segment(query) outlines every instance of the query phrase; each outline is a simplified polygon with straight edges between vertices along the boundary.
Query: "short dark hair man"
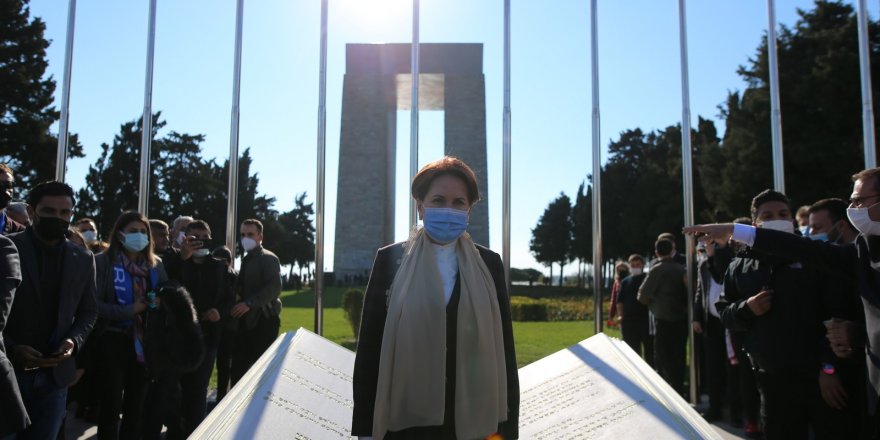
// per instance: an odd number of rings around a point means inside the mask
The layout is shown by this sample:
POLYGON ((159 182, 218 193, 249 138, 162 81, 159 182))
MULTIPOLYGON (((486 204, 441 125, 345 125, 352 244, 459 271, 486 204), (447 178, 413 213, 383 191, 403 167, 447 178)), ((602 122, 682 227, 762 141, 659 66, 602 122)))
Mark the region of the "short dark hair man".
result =
POLYGON ((837 244, 852 244, 858 236, 858 232, 854 227, 847 217, 847 209, 848 203, 838 198, 822 199, 809 207, 809 216, 810 238, 817 240, 822 240, 837 244))
POLYGON ((617 301, 617 311, 620 319, 622 338, 634 351, 642 356, 649 365, 654 366, 654 352, 653 337, 650 333, 650 318, 648 308, 637 300, 638 292, 648 273, 644 272, 645 260, 641 255, 633 254, 627 259, 630 267, 630 275, 623 279, 617 301))
POLYGON ((655 242, 655 254, 658 260, 647 275, 638 292, 638 301, 647 306, 656 317, 656 330, 654 342, 655 352, 655 364, 659 373, 673 389, 680 393, 683 393, 684 379, 686 367, 686 346, 688 334, 688 309, 685 267, 673 260, 674 244, 665 238, 655 242))
POLYGON ((258 219, 247 219, 242 222, 240 233, 242 249, 248 254, 242 259, 242 265, 233 291, 236 303, 231 310, 231 316, 239 320, 239 324, 232 364, 232 384, 237 382, 277 337, 280 325, 281 302, 279 298, 281 290, 280 263, 276 255, 262 247, 263 235, 263 225, 258 219))
POLYGON ((0 163, 0 211, 0 234, 7 235, 19 232, 24 231, 25 227, 24 225, 12 219, 7 215, 6 208, 12 200, 14 193, 14 189, 15 183, 13 171, 7 164, 0 163))
POLYGON ((34 223, 26 231, 10 236, 19 251, 22 270, 22 283, 18 289, 4 334, 4 338, 13 361, 20 390, 33 424, 25 433, 31 438, 56 438, 65 413, 67 389, 75 380, 75 363, 72 355, 80 349, 92 329, 97 317, 95 293, 95 263, 91 253, 65 239, 75 203, 72 187, 60 182, 51 181, 38 184, 28 194, 28 211, 34 223))
MULTIPOLYGON (((752 247, 736 256, 726 272, 724 300, 718 303, 724 325, 730 330, 745 332, 745 346, 756 372, 758 387, 762 397, 766 437, 771 440, 778 438, 807 438, 811 426, 819 438, 836 433, 842 438, 851 438, 854 426, 828 426, 828 411, 823 408, 817 378, 820 362, 818 342, 822 336, 821 331, 820 304, 829 282, 815 264, 793 258, 772 257, 766 249, 752 247)), ((795 234, 794 216, 788 197, 776 191, 766 190, 756 196, 752 203, 753 226, 737 225, 745 230, 800 240, 795 234)), ((722 244, 728 240, 714 240, 722 244)), ((753 243, 738 239, 748 245, 753 243)))
POLYGON ((161 256, 165 254, 170 244, 170 236, 169 225, 163 221, 158 219, 150 219, 149 222, 150 229, 154 245, 154 253, 161 256))

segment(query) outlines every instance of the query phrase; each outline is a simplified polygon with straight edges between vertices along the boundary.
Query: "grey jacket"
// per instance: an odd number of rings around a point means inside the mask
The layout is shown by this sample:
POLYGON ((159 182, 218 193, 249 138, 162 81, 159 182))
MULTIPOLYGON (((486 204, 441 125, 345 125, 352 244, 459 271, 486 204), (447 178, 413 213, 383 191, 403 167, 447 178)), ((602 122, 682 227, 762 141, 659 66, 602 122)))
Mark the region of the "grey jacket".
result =
POLYGON ((280 296, 281 290, 280 261, 274 253, 259 246, 246 254, 242 261, 241 271, 238 276, 234 288, 236 302, 243 301, 250 307, 250 311, 241 318, 248 328, 253 328, 262 316, 280 316, 281 308, 280 296))
POLYGON ((0 415, 0 437, 20 431, 27 427, 30 423, 24 404, 21 397, 13 367, 4 348, 2 333, 4 329, 11 310, 16 290, 22 280, 18 252, 12 241, 4 236, 0 236, 0 415))
MULTIPOLYGON (((96 332, 104 331, 103 330, 109 322, 129 320, 135 318, 134 305, 121 305, 117 302, 115 289, 113 282, 113 264, 111 263, 109 254, 105 252, 95 256, 96 272, 96 282, 97 286, 96 291, 98 314, 100 321, 96 332)), ((156 267, 159 283, 166 282, 168 278, 162 262, 157 256, 157 265, 156 267)))
POLYGON ((687 291, 685 283, 686 272, 684 267, 672 259, 665 259, 660 261, 652 267, 639 290, 638 301, 648 306, 657 319, 668 321, 679 321, 688 319, 687 291))

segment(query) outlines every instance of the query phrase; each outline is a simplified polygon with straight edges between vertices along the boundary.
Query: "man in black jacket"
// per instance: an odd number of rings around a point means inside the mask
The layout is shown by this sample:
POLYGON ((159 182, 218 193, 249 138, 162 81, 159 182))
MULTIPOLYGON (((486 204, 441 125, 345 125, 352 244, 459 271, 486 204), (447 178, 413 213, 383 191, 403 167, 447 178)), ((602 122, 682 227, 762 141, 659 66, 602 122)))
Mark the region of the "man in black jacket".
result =
POLYGON ((22 267, 22 283, 17 291, 3 336, 13 364, 23 399, 33 424, 22 434, 31 438, 56 438, 65 413, 67 389, 75 380, 75 362, 72 357, 82 346, 92 329, 97 316, 95 293, 95 263, 91 253, 65 239, 74 205, 73 189, 64 183, 53 181, 38 184, 28 194, 28 209, 34 224, 25 231, 10 237, 18 249, 22 267))
MULTIPOLYGON (((724 299, 720 304, 722 321, 728 329, 745 332, 745 347, 754 368, 763 403, 762 410, 767 438, 808 438, 810 427, 817 428, 819 419, 817 372, 819 360, 816 341, 821 335, 819 312, 820 299, 825 281, 814 267, 792 260, 775 257, 754 249, 746 249, 735 258, 727 270, 724 299)), ((752 202, 752 223, 762 229, 782 231, 794 237, 794 221, 790 203, 786 196, 775 191, 767 190, 757 195, 752 202)))
MULTIPOLYGON (((726 366, 728 357, 725 336, 725 330, 716 304, 721 298, 724 289, 723 281, 729 259, 722 256, 716 260, 716 247, 710 244, 709 246, 702 245, 698 247, 699 255, 697 286, 695 295, 692 326, 695 334, 701 336, 704 349, 704 363, 709 394, 709 409, 705 415, 708 421, 722 418, 727 380, 726 366)), ((729 252, 725 247, 721 253, 729 252)))
POLYGON ((861 171, 853 176, 854 185, 846 215, 860 233, 853 245, 837 246, 824 242, 786 236, 782 234, 729 224, 703 225, 684 229, 686 233, 700 235, 702 240, 726 241, 730 238, 776 254, 811 262, 829 272, 834 272, 856 281, 856 290, 851 293, 860 297, 864 309, 865 327, 865 338, 855 326, 834 322, 829 323, 827 336, 837 357, 853 356, 855 352, 864 351, 869 380, 867 388, 867 409, 871 418, 868 422, 875 438, 880 432, 880 414, 877 410, 880 393, 880 167, 861 171))
POLYGON ((15 296, 15 292, 21 281, 21 269, 17 250, 10 239, 0 235, 0 415, 0 438, 25 429, 30 423, 19 389, 13 367, 9 360, 2 336, 15 296))
POLYGON ((623 279, 617 301, 617 312, 620 318, 622 338, 637 353, 641 355, 650 366, 654 367, 654 352, 653 337, 650 333, 650 317, 648 308, 637 300, 639 289, 647 275, 644 271, 645 261, 643 257, 637 254, 633 254, 627 259, 630 266, 630 275, 623 279))

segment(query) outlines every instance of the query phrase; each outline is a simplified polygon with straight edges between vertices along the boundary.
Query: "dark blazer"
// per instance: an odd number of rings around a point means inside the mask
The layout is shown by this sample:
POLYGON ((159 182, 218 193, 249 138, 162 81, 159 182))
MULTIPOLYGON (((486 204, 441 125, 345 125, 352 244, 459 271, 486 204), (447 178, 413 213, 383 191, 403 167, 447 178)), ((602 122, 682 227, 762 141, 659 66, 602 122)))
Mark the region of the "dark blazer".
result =
MULTIPOLYGON (((62 268, 56 329, 58 340, 71 339, 74 343, 74 352, 80 349, 93 328, 98 313, 95 300, 95 262, 91 252, 65 240, 62 245, 62 268)), ((16 293, 15 299, 4 334, 7 347, 11 347, 21 343, 30 345, 33 332, 31 317, 43 308, 39 285, 40 281, 37 256, 35 252, 36 238, 29 228, 24 232, 12 235, 11 239, 19 251, 22 270, 22 282, 16 293)), ((75 381, 75 358, 71 357, 52 369, 56 384, 60 386, 68 386, 75 381)))
POLYGON ((259 246, 248 252, 242 261, 241 270, 236 280, 234 292, 237 297, 236 301, 243 301, 248 304, 251 310, 245 314, 242 318, 248 328, 254 328, 262 316, 280 315, 281 309, 281 303, 279 298, 281 290, 280 261, 274 253, 259 246))
POLYGON ((18 222, 7 216, 4 209, 3 213, 6 217, 6 222, 3 231, 0 231, 0 234, 8 236, 9 235, 17 233, 22 232, 28 227, 18 222))
POLYGON ((638 275, 631 275, 625 278, 621 282, 621 287, 618 296, 618 306, 623 312, 622 331, 625 330, 627 334, 641 334, 648 335, 650 330, 650 317, 648 308, 637 299, 639 289, 644 281, 647 274, 643 273, 638 275))
POLYGON ((868 410, 872 415, 876 412, 880 395, 880 236, 870 236, 860 235, 854 244, 841 246, 784 233, 757 228, 753 248, 769 253, 804 262, 808 262, 823 270, 835 272, 856 282, 855 290, 848 294, 860 297, 864 310, 866 333, 865 355, 870 385, 867 389, 868 393, 868 410))
MULTIPOLYGON (((387 312, 386 293, 390 288, 402 253, 402 243, 397 243, 381 249, 377 252, 365 296, 358 341, 353 381, 354 405, 352 427, 352 436, 372 436, 373 418, 382 340, 387 312)), ((489 269, 495 283, 500 311, 504 344, 507 379, 508 407, 507 421, 500 424, 498 430, 505 439, 518 439, 519 399, 520 395, 508 291, 502 261, 498 254, 480 245, 476 245, 481 257, 489 269)), ((443 427, 421 427, 403 431, 399 436, 389 435, 385 438, 449 438, 450 432, 454 438, 454 430, 451 425, 454 412, 455 369, 457 308, 460 295, 459 280, 457 279, 452 298, 447 306, 447 335, 446 422, 443 427)))
POLYGON ((16 289, 21 283, 21 272, 18 252, 12 241, 4 236, 0 236, 0 284, 0 327, 0 415, 0 437, 25 429, 30 423, 25 407, 22 401, 13 367, 9 359, 4 345, 3 334, 14 300, 16 289))
MULTIPOLYGON (((134 304, 122 305, 117 303, 116 293, 113 282, 113 264, 111 264, 109 253, 105 252, 95 256, 96 276, 96 293, 98 316, 100 318, 96 326, 95 333, 100 334, 106 327, 109 322, 130 320, 134 318, 134 304)), ((160 284, 168 280, 162 261, 158 259, 156 268, 159 282, 160 284)), ((156 288, 159 286, 152 286, 156 288)))
POLYGON ((717 248, 714 254, 698 264, 697 269, 698 273, 693 312, 693 321, 703 324, 708 320, 709 312, 708 296, 709 292, 708 290, 711 285, 711 281, 721 284, 723 284, 726 271, 734 256, 733 251, 730 246, 722 248, 717 248))

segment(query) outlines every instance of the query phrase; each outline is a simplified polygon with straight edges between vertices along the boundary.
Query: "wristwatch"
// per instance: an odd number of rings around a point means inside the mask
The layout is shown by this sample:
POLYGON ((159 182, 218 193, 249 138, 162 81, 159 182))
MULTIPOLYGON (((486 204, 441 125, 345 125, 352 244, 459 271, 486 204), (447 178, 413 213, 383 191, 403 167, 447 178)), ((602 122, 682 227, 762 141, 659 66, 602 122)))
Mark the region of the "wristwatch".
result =
POLYGON ((824 363, 823 362, 821 371, 825 374, 831 375, 835 374, 835 367, 833 364, 829 363, 824 363))

